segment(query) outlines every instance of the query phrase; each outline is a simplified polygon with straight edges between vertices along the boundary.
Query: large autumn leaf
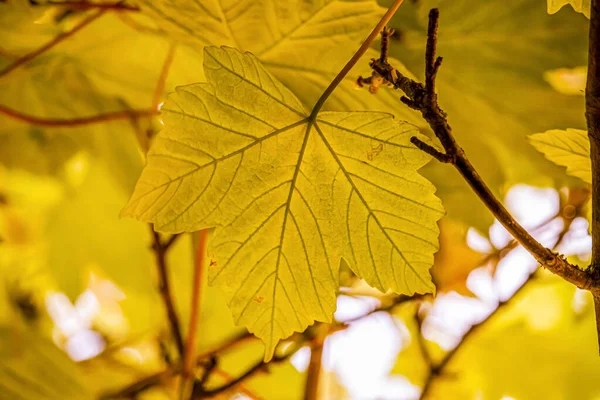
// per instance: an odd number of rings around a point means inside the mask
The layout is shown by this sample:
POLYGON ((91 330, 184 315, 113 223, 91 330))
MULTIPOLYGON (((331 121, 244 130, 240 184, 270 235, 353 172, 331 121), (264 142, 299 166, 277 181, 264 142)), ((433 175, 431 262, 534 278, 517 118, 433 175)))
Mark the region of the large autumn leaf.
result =
POLYGON ((340 257, 344 257, 357 274, 379 289, 411 294, 433 290, 429 274, 437 244, 438 229, 435 222, 444 214, 440 202, 434 195, 434 186, 415 172, 431 158, 410 144, 410 137, 419 133, 410 124, 396 122, 391 115, 371 112, 325 112, 315 115, 306 113, 300 101, 268 72, 253 55, 232 49, 210 47, 205 50, 204 66, 207 83, 181 87, 168 100, 163 108, 165 126, 148 154, 148 160, 131 199, 122 214, 153 223, 158 230, 169 232, 194 231, 213 226, 217 227, 209 250, 213 258, 209 280, 227 291, 236 323, 244 325, 266 342, 266 358, 270 358, 278 340, 303 329, 315 320, 330 321, 334 309, 340 257))

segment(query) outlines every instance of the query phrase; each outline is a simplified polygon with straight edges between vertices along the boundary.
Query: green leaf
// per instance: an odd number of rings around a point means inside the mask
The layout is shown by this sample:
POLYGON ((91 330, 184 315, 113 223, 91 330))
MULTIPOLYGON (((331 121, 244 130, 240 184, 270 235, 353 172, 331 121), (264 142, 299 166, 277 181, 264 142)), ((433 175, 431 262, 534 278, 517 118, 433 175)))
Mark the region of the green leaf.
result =
POLYGON ((543 133, 534 134, 529 137, 531 144, 538 150, 545 155, 547 159, 558 165, 567 167, 567 173, 580 178, 587 183, 591 183, 591 173, 590 146, 588 136, 586 131, 577 129, 569 129, 565 130, 550 130, 543 133))
POLYGON ((148 160, 132 196, 122 215, 154 223, 156 229, 168 232, 194 231, 213 226, 217 227, 208 252, 214 257, 209 279, 228 293, 236 323, 244 325, 267 343, 266 359, 270 358, 278 340, 303 329, 315 320, 330 321, 334 309, 340 257, 344 257, 356 273, 378 289, 407 293, 433 291, 429 272, 437 246, 438 229, 435 222, 444 214, 440 202, 434 195, 434 187, 415 172, 431 158, 410 144, 410 138, 418 133, 411 125, 395 122, 391 115, 371 112, 323 112, 313 119, 305 112, 299 100, 267 71, 254 56, 229 48, 210 48, 205 49, 205 72, 208 83, 180 87, 163 107, 165 125, 148 154, 148 160))
POLYGON ((590 18, 590 14, 591 0, 547 0, 547 9, 549 14, 554 14, 560 10, 564 5, 570 4, 573 9, 577 12, 582 13, 588 18, 590 18))
POLYGON ((26 329, 17 329, 6 326, 0 326, 0 392, 3 398, 18 400, 37 399, 59 400, 67 398, 84 400, 93 398, 82 382, 83 378, 79 372, 75 363, 49 340, 26 329))

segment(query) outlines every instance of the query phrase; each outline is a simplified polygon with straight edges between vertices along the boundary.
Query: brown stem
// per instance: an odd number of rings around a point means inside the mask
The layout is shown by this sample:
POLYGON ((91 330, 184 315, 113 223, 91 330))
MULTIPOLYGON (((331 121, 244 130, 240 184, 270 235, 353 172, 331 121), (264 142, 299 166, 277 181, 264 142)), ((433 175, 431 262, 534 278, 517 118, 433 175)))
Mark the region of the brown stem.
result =
POLYGON ((177 347, 180 359, 183 359, 185 352, 184 344, 179 321, 175 308, 171 290, 169 277, 167 269, 166 254, 166 249, 160 238, 160 236, 150 224, 150 228, 153 239, 153 246, 159 277, 159 290, 165 306, 171 329, 172 335, 177 347))
POLYGON ((325 90, 314 106, 309 117, 309 121, 314 121, 320 110, 327 99, 335 89, 341 82, 352 68, 359 60, 369 48, 382 30, 390 20, 403 2, 403 0, 395 0, 379 22, 360 47, 351 58, 325 90))
POLYGON ((108 10, 99 10, 86 18, 76 25, 74 28, 67 32, 61 33, 52 40, 41 47, 23 56, 13 63, 8 66, 0 72, 0 79, 17 68, 22 65, 25 64, 63 41, 76 33, 104 14, 108 10))
MULTIPOLYGON (((429 16, 429 34, 427 42, 425 86, 405 76, 386 62, 378 60, 372 60, 371 65, 375 73, 383 77, 397 89, 401 89, 406 95, 401 98, 402 102, 421 113, 444 148, 445 153, 431 154, 437 158, 454 165, 474 191, 496 218, 519 243, 541 264, 550 271, 582 289, 593 290, 600 290, 600 282, 594 279, 590 274, 567 262, 565 258, 553 252, 541 244, 522 227, 494 195, 475 169, 468 159, 463 149, 459 146, 454 137, 450 126, 446 118, 446 114, 439 106, 437 99, 437 94, 433 91, 435 78, 442 60, 436 57, 437 29, 439 14, 438 9, 432 9, 429 16)), ((431 153, 427 148, 433 148, 414 136, 411 141, 421 149, 431 153)))
POLYGON ((115 3, 110 3, 92 2, 76 0, 69 1, 47 1, 42 5, 57 6, 62 6, 70 9, 84 11, 84 10, 97 9, 118 11, 139 11, 139 7, 123 4, 122 1, 115 3))
POLYGON ((322 359, 323 355, 323 340, 317 340, 311 347, 311 354, 306 377, 304 396, 304 400, 318 400, 319 380, 321 372, 322 359))
POLYGON ((205 229, 200 231, 195 256, 195 264, 191 307, 189 328, 183 364, 183 377, 184 381, 192 375, 192 371, 194 364, 198 321, 200 313, 202 278, 205 267, 205 259, 208 231, 209 230, 205 229))
POLYGON ((128 119, 153 116, 158 114, 158 110, 129 110, 110 112, 93 116, 68 119, 57 119, 40 117, 24 114, 0 104, 0 113, 14 119, 34 125, 48 127, 63 127, 67 128, 71 127, 75 127, 97 123, 124 119, 128 119))

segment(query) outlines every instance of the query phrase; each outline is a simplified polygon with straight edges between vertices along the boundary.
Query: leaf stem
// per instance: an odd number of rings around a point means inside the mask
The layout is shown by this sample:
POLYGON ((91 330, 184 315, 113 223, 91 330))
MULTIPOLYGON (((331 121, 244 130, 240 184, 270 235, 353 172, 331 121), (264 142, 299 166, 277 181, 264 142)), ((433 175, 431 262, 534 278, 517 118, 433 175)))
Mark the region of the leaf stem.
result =
POLYGON ((328 86, 315 104, 308 119, 310 121, 314 121, 316 118, 322 107, 328 98, 349 72, 369 48, 382 30, 390 20, 403 2, 403 0, 395 0, 391 7, 387 11, 360 47, 328 86))

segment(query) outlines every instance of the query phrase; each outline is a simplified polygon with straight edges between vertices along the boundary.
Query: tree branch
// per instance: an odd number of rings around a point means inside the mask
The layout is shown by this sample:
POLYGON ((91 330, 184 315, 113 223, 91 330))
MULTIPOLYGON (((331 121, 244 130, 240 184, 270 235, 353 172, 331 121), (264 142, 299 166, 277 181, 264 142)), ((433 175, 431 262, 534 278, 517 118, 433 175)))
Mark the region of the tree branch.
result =
POLYGON ((242 382, 258 373, 266 370, 269 365, 273 365, 281 363, 287 360, 297 352, 302 346, 298 345, 290 351, 283 355, 278 356, 276 355, 268 362, 261 360, 246 370, 246 371, 236 378, 227 383, 213 389, 205 390, 198 380, 194 387, 192 399, 202 399, 214 397, 233 388, 242 382))
POLYGON ((97 123, 126 119, 135 119, 141 117, 148 117, 159 114, 159 111, 151 109, 147 110, 126 110, 106 113, 93 116, 68 119, 58 119, 38 117, 22 113, 0 104, 0 113, 13 119, 28 123, 32 125, 48 127, 61 127, 66 128, 75 127, 97 123))
POLYGON ((119 12, 124 11, 139 11, 139 7, 123 4, 123 1, 118 2, 114 3, 99 3, 86 1, 74 0, 68 1, 48 1, 41 5, 46 6, 62 6, 70 9, 82 11, 93 9, 110 10, 119 12))
POLYGON ((513 217, 497 198, 493 194, 468 159, 464 151, 457 143, 453 135, 452 130, 446 118, 446 114, 439 106, 435 90, 435 78, 441 63, 441 58, 436 58, 437 31, 439 12, 436 8, 429 13, 429 24, 426 55, 426 69, 425 86, 405 76, 388 63, 374 58, 370 64, 375 74, 380 75, 397 89, 402 90, 406 95, 401 98, 402 102, 421 113, 444 148, 445 153, 424 150, 430 147, 416 138, 412 139, 413 143, 417 142, 419 148, 426 151, 435 157, 453 165, 496 218, 519 243, 541 264, 553 273, 558 275, 582 289, 593 290, 600 290, 600 283, 594 279, 590 274, 569 263, 560 255, 545 247, 529 234, 513 217))
MULTIPOLYGON (((589 36, 588 71, 586 89, 586 113, 592 171, 592 256, 589 272, 594 278, 596 282, 600 282, 600 0, 592 0, 591 5, 589 36)), ((593 295, 595 307, 596 323, 598 335, 599 350, 600 352, 600 291, 595 291, 593 295)))
MULTIPOLYGON (((419 399, 422 400, 426 399, 436 378, 444 374, 444 370, 460 349, 465 346, 465 341, 474 335, 496 315, 508 305, 512 303, 517 296, 537 277, 538 268, 534 272, 530 273, 524 283, 513 293, 511 297, 503 301, 499 301, 497 306, 486 318, 470 327, 457 345, 451 350, 445 354, 441 361, 436 364, 431 364, 431 358, 425 358, 425 361, 429 363, 430 369, 429 374, 424 383, 419 399)), ((570 229, 574 218, 563 218, 564 225, 561 231, 557 236, 556 242, 553 248, 556 248, 564 241, 565 235, 570 229)), ((419 339, 421 343, 423 339, 419 339)))
POLYGON ((179 321, 175 308, 171 292, 170 282, 167 268, 166 255, 167 249, 161 240, 159 235, 154 229, 152 225, 149 225, 153 239, 153 243, 152 248, 154 252, 159 276, 159 290, 167 311, 167 315, 171 328, 171 332, 177 348, 180 359, 183 359, 185 353, 185 349, 179 321))

